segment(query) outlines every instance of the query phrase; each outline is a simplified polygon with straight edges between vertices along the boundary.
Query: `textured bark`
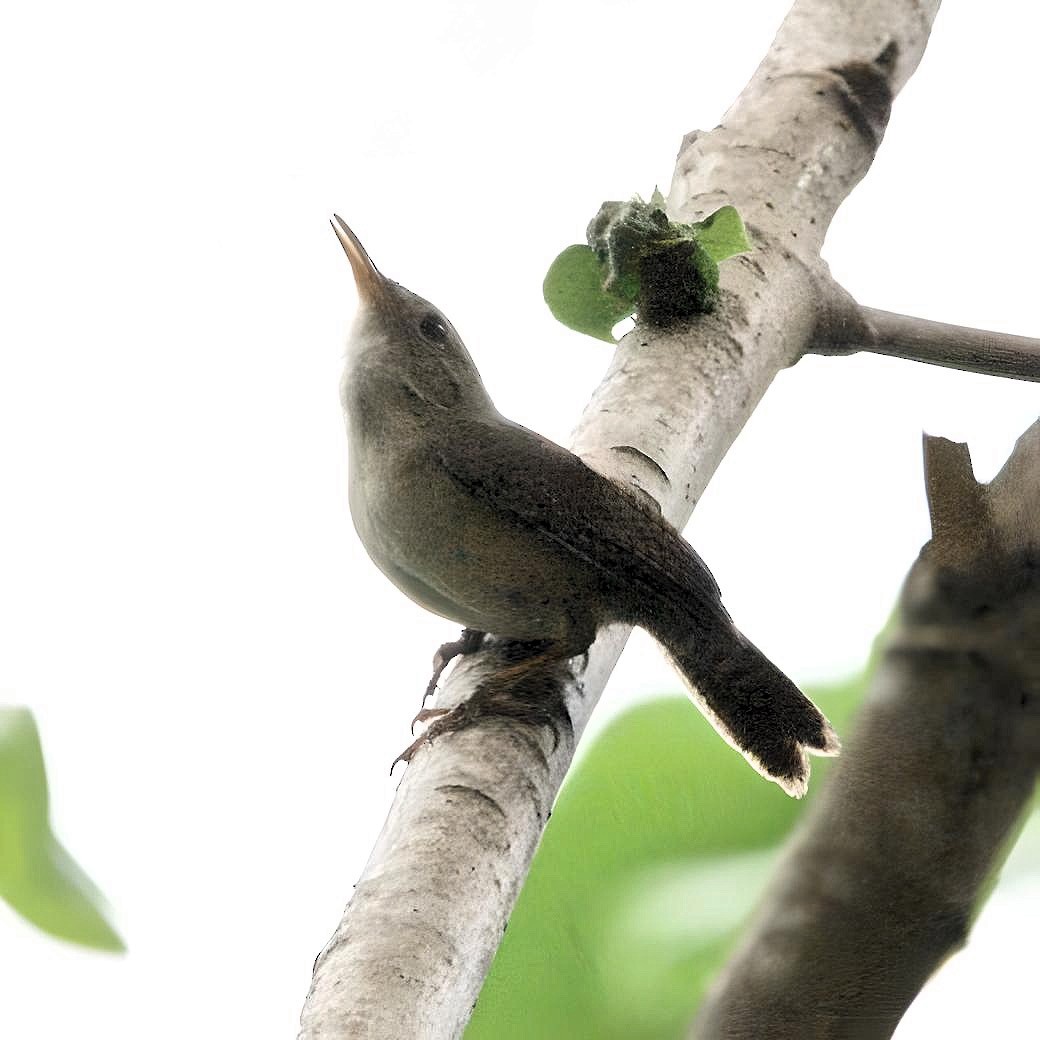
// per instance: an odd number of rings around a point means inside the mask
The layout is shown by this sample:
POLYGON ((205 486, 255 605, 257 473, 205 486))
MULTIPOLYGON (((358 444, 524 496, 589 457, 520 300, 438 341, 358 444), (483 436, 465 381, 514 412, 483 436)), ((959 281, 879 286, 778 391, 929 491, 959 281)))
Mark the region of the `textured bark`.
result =
POLYGON ((788 1039, 877 1040, 891 1036, 904 1012, 930 974, 963 943, 984 890, 1035 788, 1040 760, 1040 421, 1023 436, 1001 474, 987 487, 975 484, 966 447, 936 438, 926 438, 926 479, 934 535, 907 577, 900 614, 842 759, 790 847, 739 949, 702 1006, 693 1034, 701 1040, 788 1039))
MULTIPOLYGON (((734 203, 746 219, 755 251, 722 265, 723 302, 719 310, 677 333, 637 328, 624 339, 574 434, 572 448, 600 471, 643 489, 659 502, 666 517, 681 528, 721 460, 778 371, 798 360, 812 342, 824 302, 837 294, 818 255, 823 235, 838 205, 867 170, 885 126, 890 101, 919 62, 939 0, 797 0, 760 68, 716 130, 684 140, 668 202, 673 218, 695 219, 726 203, 734 203)), ((486 720, 419 750, 409 765, 382 833, 335 934, 318 958, 302 1017, 301 1038, 450 1038, 463 1032, 576 744, 628 634, 615 627, 604 632, 554 697, 566 710, 556 744, 549 730, 506 720, 486 720)), ((447 707, 469 697, 482 670, 494 665, 493 655, 478 654, 453 671, 439 702, 447 707)))
POLYGON ((1040 339, 961 327, 859 306, 847 296, 837 292, 831 299, 831 308, 817 328, 817 337, 808 350, 822 354, 849 354, 862 350, 975 372, 1040 382, 1040 339))

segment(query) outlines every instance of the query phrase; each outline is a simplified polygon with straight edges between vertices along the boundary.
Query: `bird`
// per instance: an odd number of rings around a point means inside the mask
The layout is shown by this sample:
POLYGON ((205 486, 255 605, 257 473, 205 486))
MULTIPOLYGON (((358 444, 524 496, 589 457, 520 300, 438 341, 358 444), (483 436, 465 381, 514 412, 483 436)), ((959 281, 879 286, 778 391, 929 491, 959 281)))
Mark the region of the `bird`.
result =
MULTIPOLYGON (((348 441, 348 499, 354 527, 371 560, 401 591, 428 611, 465 626, 460 639, 438 650, 431 690, 448 659, 479 647, 486 632, 528 648, 486 682, 502 704, 530 673, 585 654, 602 625, 618 622, 643 628, 659 642, 710 724, 761 774, 797 798, 808 789, 808 754, 836 755, 841 745, 828 720, 791 680, 739 631, 723 604, 719 587, 703 560, 674 527, 632 489, 597 472, 571 451, 502 415, 493 404, 463 339, 440 309, 381 273, 351 229, 337 214, 331 223, 352 269, 359 304, 348 336, 340 393, 348 441)), ((482 712, 464 704, 455 709, 421 711, 416 720, 432 721, 423 737, 463 726, 482 712)), ((399 757, 410 760, 421 740, 399 757)))

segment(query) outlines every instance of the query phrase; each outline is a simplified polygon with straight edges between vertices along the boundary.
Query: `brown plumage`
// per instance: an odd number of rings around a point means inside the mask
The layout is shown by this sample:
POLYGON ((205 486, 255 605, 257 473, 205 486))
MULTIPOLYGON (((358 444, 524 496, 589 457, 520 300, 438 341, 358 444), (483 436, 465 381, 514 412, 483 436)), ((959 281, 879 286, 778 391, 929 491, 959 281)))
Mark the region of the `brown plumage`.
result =
POLYGON ((351 335, 342 387, 350 450, 350 506, 357 531, 373 560, 407 595, 430 610, 474 630, 537 644, 531 660, 540 664, 584 653, 601 625, 618 621, 645 628, 661 643, 709 720, 758 770, 796 796, 804 792, 808 776, 807 751, 832 755, 839 745, 826 719, 789 679, 740 634, 723 605, 718 586, 704 562, 676 530, 624 488, 601 475, 564 448, 501 416, 488 396, 468 352, 447 318, 428 302, 382 276, 340 218, 334 226, 353 267, 361 304, 351 335))

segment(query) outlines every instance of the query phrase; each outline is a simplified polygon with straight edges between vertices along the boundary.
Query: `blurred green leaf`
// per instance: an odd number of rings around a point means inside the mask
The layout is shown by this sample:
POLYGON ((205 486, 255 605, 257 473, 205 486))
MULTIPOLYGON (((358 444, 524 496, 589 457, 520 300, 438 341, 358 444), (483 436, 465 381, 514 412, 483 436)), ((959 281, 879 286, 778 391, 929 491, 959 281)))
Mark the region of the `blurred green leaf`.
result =
MULTIPOLYGON (((662 1040, 682 1037, 702 994, 756 900, 778 848, 804 807, 761 778, 715 733, 685 697, 668 697, 638 705, 612 722, 578 762, 564 786, 465 1036, 467 1040, 662 1040)), ((842 733, 865 685, 863 677, 809 692, 842 733)), ((816 758, 809 798, 818 787, 830 763, 816 758)))
POLYGON ((634 302, 621 294, 603 289, 604 273, 600 260, 589 246, 575 244, 566 248, 552 263, 543 283, 544 298, 554 316, 563 324, 575 330, 611 343, 615 342, 612 332, 613 327, 634 311, 634 302))
POLYGON ((698 242, 717 263, 739 253, 750 251, 751 247, 742 219, 735 207, 730 205, 720 208, 703 221, 692 226, 698 242))
POLYGON ((50 826, 47 781, 38 731, 31 712, 24 708, 0 707, 0 895, 20 914, 41 929, 57 937, 101 950, 122 951, 125 946, 105 916, 105 901, 96 887, 54 836, 50 826))

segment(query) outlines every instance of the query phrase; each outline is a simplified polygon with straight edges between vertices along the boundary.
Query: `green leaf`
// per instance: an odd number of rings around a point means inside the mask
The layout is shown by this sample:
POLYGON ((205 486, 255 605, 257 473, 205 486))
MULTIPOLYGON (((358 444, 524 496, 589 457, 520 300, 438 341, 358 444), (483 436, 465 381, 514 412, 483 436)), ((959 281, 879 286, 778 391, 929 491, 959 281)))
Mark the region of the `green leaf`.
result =
POLYGON ((608 292, 603 287, 603 268, 594 251, 587 246, 575 244, 567 248, 553 261, 543 283, 543 292, 545 300, 556 319, 573 329, 613 344, 612 330, 615 325, 634 311, 634 302, 617 292, 608 292))
MULTIPOLYGON (((465 1040, 527 1040, 531 1037, 574 1040, 677 1040, 684 1036, 697 1004, 754 904, 781 843, 818 788, 829 763, 815 758, 809 798, 798 803, 761 778, 722 740, 685 697, 669 697, 644 703, 613 720, 575 766, 562 790, 465 1035, 465 1040)), ((862 678, 808 692, 841 731, 865 684, 862 678)))
POLYGON ((725 206, 716 211, 702 222, 692 225, 695 236, 701 245, 717 263, 734 255, 752 250, 741 216, 733 206, 725 206))
POLYGON ((52 833, 49 818, 49 802, 46 775, 38 731, 31 712, 24 708, 0 708, 0 895, 22 916, 49 934, 86 946, 109 951, 123 951, 124 944, 107 919, 103 896, 52 833))
POLYGON ((771 849, 662 864, 635 874, 629 885, 618 892, 613 925, 604 945, 605 1014, 611 1021, 615 1037, 681 1037, 696 1005, 691 1000, 691 979, 700 992, 731 945, 732 937, 753 910, 765 887, 775 857, 771 849))
POLYGON ((666 199, 660 191, 656 185, 649 201, 650 206, 664 210, 666 207, 666 199))

